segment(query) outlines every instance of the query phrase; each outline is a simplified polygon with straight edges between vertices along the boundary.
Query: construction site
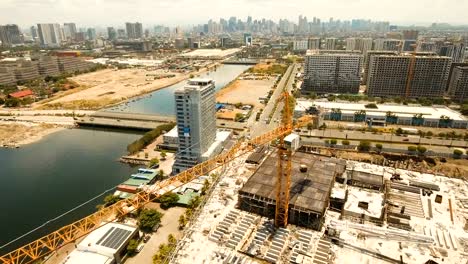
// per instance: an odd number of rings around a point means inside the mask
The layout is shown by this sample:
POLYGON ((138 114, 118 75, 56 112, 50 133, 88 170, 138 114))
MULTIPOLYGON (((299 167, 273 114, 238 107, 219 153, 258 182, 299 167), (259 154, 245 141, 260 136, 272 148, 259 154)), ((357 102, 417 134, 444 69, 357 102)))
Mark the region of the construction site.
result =
POLYGON ((289 224, 285 227, 275 227, 275 198, 276 154, 273 148, 269 150, 259 165, 244 162, 250 158, 245 156, 238 158, 228 167, 195 221, 178 245, 173 263, 297 263, 465 263, 468 255, 468 185, 466 181, 361 162, 349 161, 296 151, 292 156, 291 191, 289 203, 289 224), (307 165, 307 171, 302 173, 300 164, 307 165))

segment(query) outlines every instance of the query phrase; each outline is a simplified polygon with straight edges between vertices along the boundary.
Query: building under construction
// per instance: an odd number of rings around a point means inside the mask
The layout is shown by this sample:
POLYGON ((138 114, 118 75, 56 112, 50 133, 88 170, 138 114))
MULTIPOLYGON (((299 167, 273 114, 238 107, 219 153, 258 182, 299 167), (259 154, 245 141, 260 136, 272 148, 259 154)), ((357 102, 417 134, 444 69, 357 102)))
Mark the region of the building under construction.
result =
MULTIPOLYGON (((288 222, 300 226, 311 228, 317 230, 321 228, 323 221, 323 216, 329 204, 329 200, 331 189, 333 185, 335 177, 343 174, 346 168, 346 162, 342 160, 314 155, 309 153, 295 152, 292 157, 290 194, 288 222), (305 165, 307 170, 303 167, 301 171, 301 165, 305 165)), ((239 192, 239 205, 240 209, 272 218, 275 218, 276 194, 276 190, 277 164, 278 158, 276 153, 273 153, 261 164, 239 192)))

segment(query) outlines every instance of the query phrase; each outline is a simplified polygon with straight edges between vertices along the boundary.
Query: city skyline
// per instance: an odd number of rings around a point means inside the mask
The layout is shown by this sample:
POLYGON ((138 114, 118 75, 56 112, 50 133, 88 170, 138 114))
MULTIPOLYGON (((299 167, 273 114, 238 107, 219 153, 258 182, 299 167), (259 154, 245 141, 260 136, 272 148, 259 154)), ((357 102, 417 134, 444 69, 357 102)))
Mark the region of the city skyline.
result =
POLYGON ((129 21, 137 21, 149 25, 163 24, 170 25, 192 25, 204 23, 210 18, 216 20, 233 16, 243 19, 249 16, 259 19, 264 18, 276 21, 283 17, 295 22, 300 14, 309 18, 316 16, 326 21, 331 17, 335 19, 348 20, 355 18, 369 19, 375 21, 388 21, 392 24, 426 26, 432 23, 449 23, 455 25, 468 25, 463 11, 468 9, 468 2, 460 0, 435 1, 429 6, 421 0, 409 2, 400 0, 394 1, 385 0, 377 2, 370 0, 358 0, 346 1, 342 0, 322 1, 299 1, 287 2, 276 0, 269 1, 263 0, 248 1, 244 0, 239 1, 229 0, 220 2, 212 0, 189 0, 157 1, 141 0, 133 2, 118 0, 51 0, 47 1, 33 0, 3 0, 0 16, 0 24, 17 24, 24 27, 39 23, 60 23, 72 21, 83 26, 95 26, 120 25, 129 21), (456 6, 457 8, 446 8, 456 6))

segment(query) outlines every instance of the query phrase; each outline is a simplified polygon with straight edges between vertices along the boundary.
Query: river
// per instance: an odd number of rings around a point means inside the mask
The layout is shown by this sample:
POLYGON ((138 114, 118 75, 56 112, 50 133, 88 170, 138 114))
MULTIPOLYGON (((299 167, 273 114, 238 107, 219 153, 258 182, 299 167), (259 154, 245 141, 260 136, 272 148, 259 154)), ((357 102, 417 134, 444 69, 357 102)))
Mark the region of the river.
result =
MULTIPOLYGON (((144 113, 147 114, 170 115, 174 115, 175 104, 174 103, 174 92, 175 90, 184 86, 186 81, 181 82, 166 88, 155 91, 138 99, 134 99, 129 102, 118 105, 106 110, 110 111, 121 112, 144 113)), ((215 80, 215 89, 218 90, 222 88, 251 66, 241 65, 222 65, 217 67, 217 71, 205 72, 198 77, 203 78, 211 78, 215 80)))
MULTIPOLYGON (((137 169, 118 162, 118 158, 126 153, 126 146, 142 135, 136 133, 111 130, 67 129, 50 135, 37 142, 18 149, 6 149, 0 148, 0 201, 0 246, 60 215, 126 180, 137 169)), ((156 91, 135 101, 120 105, 115 111, 119 111, 124 108, 126 112, 150 113, 168 115, 173 115, 174 103, 173 95, 174 90, 185 85, 184 81, 164 89, 156 91)), ((0 255, 27 243, 95 211, 96 205, 102 202, 103 196, 87 204, 59 219, 50 222, 39 230, 9 246, 0 248, 0 255)), ((224 65, 218 67, 216 72, 204 73, 200 77, 214 78, 218 91, 250 66, 236 65, 224 65)))

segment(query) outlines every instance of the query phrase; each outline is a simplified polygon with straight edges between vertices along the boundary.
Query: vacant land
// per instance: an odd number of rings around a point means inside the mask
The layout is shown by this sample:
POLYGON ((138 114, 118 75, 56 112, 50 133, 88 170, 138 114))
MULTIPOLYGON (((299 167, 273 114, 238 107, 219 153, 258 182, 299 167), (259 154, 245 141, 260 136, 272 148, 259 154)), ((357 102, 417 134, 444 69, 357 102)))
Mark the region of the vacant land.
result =
POLYGON ((23 145, 35 142, 41 139, 42 137, 60 130, 65 128, 60 126, 49 124, 34 124, 26 122, 23 123, 19 122, 0 122, 0 146, 11 147, 23 145))
POLYGON ((273 85, 276 77, 268 77, 268 79, 262 80, 237 80, 227 87, 219 91, 216 96, 217 102, 233 104, 240 103, 253 105, 258 107, 262 105, 259 100, 259 97, 262 97, 268 94, 269 91, 273 85))
POLYGON ((183 74, 175 72, 169 72, 162 70, 149 71, 144 69, 125 69, 119 70, 108 69, 73 77, 70 79, 80 85, 78 88, 62 93, 60 93, 51 99, 37 105, 34 107, 42 109, 98 109, 108 105, 117 103, 139 95, 163 88, 181 81, 188 78, 189 74, 183 74), (163 75, 167 75, 172 73, 174 77, 169 78, 155 79, 154 76, 163 75))

